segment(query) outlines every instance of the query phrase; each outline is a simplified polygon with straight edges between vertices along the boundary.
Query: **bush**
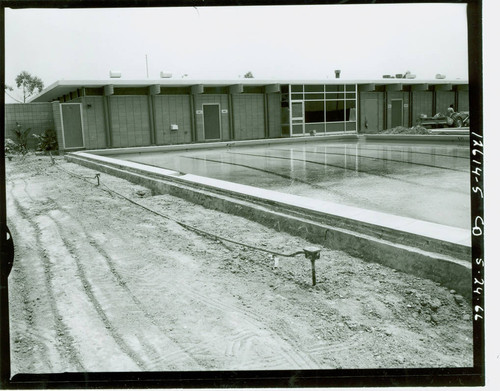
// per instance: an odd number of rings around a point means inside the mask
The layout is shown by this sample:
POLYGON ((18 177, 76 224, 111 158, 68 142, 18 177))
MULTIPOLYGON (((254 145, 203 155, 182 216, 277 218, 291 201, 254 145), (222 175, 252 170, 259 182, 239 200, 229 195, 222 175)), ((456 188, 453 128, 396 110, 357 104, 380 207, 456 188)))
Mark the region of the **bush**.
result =
POLYGON ((31 127, 23 130, 21 124, 16 123, 16 127, 12 131, 15 140, 11 140, 15 143, 11 147, 11 153, 18 153, 24 155, 28 154, 28 136, 31 131, 31 127))
POLYGON ((43 132, 43 133, 39 135, 35 134, 32 136, 34 137, 38 140, 37 149, 37 150, 42 151, 53 151, 58 149, 57 135, 55 131, 52 129, 48 129, 43 132))

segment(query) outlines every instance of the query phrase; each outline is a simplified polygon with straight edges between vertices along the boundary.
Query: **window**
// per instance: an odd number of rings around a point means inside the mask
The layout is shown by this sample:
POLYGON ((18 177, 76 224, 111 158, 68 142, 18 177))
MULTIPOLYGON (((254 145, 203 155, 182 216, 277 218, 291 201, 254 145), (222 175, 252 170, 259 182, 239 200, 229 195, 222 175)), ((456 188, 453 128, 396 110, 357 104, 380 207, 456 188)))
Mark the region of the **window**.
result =
POLYGON ((345 121, 344 114, 344 101, 327 101, 326 104, 326 121, 329 122, 345 121))
POLYGON ((347 100, 346 103, 346 112, 347 120, 351 122, 356 121, 356 101, 354 100, 347 100))
POLYGON ((305 122, 307 123, 320 122, 324 122, 325 120, 324 105, 324 101, 305 101, 305 122))
POLYGON ((303 90, 307 93, 308 92, 324 92, 324 85, 305 85, 305 90, 303 90))

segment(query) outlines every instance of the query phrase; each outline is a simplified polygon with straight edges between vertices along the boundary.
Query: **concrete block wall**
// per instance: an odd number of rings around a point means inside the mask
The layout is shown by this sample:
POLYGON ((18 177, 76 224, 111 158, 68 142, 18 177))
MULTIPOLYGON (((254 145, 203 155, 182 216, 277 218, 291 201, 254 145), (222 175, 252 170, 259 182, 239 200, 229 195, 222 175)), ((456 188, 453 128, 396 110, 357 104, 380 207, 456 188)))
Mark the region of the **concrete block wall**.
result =
POLYGON ((456 92, 454 91, 436 91, 435 95, 436 97, 435 113, 433 114, 440 113, 446 113, 447 110, 450 105, 455 105, 455 96, 456 92))
POLYGON ((273 94, 267 94, 268 104, 268 125, 269 137, 271 138, 282 137, 281 126, 281 96, 277 92, 273 94))
POLYGON ((392 122, 392 108, 389 107, 389 105, 393 99, 402 99, 403 103, 403 111, 402 126, 409 127, 409 92, 403 92, 387 91, 387 105, 386 128, 390 128, 394 127, 391 122, 392 122))
MULTIPOLYGON (((221 110, 229 110, 228 105, 228 95, 218 94, 213 94, 201 95, 199 94, 194 96, 195 108, 195 112, 203 110, 203 103, 219 103, 221 112, 220 119, 221 117, 221 134, 222 140, 230 140, 229 125, 229 113, 223 114, 221 110)), ((204 120, 202 114, 195 114, 196 134, 196 141, 205 141, 204 132, 204 120)))
POLYGON ((412 109, 412 120, 411 124, 412 126, 416 125, 418 119, 421 114, 425 114, 429 117, 433 116, 433 91, 412 91, 412 102, 413 100, 412 109))
POLYGON ((190 95, 156 95, 152 97, 155 114, 156 142, 157 145, 164 145, 188 143, 192 142, 191 108, 190 95), (178 125, 178 130, 172 132, 171 127, 172 124, 178 125))
POLYGON ((88 149, 98 149, 107 147, 106 140, 106 128, 104 110, 104 98, 99 96, 85 96, 87 97, 82 97, 71 100, 71 103, 81 103, 82 105, 83 128, 85 147, 88 149))
POLYGON ((469 91, 467 90, 459 90, 461 91, 457 91, 457 111, 469 111, 469 91))
POLYGON ((56 131, 58 142, 58 147, 60 151, 64 150, 63 134, 62 125, 62 115, 59 101, 55 101, 51 103, 52 107, 53 118, 54 122, 54 126, 56 131))
POLYGON ((264 94, 234 94, 233 99, 234 127, 234 140, 240 140, 265 138, 265 115, 264 94))
POLYGON ((126 95, 122 96, 111 96, 109 108, 111 120, 112 147, 122 147, 145 146, 151 145, 151 133, 150 135, 148 96, 131 96, 126 95))
MULTIPOLYGON (((27 104, 17 103, 5 105, 5 138, 10 138, 15 141, 15 137, 12 131, 18 122, 24 130, 31 127, 30 135, 43 133, 46 129, 55 129, 54 124, 53 113, 51 103, 29 103, 27 104)), ((30 136, 28 139, 28 148, 35 148, 38 142, 34 137, 30 136)))

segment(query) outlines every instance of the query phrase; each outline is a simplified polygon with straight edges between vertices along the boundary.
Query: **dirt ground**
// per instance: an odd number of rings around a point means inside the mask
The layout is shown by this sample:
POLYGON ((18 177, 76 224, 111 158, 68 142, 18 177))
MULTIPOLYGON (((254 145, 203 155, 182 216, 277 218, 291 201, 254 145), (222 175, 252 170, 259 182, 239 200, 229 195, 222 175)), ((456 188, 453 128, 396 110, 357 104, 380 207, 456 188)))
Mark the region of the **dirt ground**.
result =
MULTIPOLYGON (((258 369, 463 367, 472 366, 472 332, 471 309, 461 296, 434 282, 418 278, 329 249, 322 249, 320 259, 316 262, 317 286, 311 287, 311 264, 303 255, 273 260, 269 254, 206 238, 97 188, 93 171, 58 158, 53 166, 49 157, 30 154, 23 162, 19 157, 6 162, 8 221, 16 246, 16 258, 9 280, 12 373, 91 371, 247 370, 258 369), (69 175, 60 168, 88 177, 92 184, 69 175)), ((283 253, 292 253, 312 244, 302 239, 278 232, 242 218, 207 209, 168 195, 152 196, 150 190, 102 173, 100 181, 114 190, 175 219, 222 236, 283 253)))

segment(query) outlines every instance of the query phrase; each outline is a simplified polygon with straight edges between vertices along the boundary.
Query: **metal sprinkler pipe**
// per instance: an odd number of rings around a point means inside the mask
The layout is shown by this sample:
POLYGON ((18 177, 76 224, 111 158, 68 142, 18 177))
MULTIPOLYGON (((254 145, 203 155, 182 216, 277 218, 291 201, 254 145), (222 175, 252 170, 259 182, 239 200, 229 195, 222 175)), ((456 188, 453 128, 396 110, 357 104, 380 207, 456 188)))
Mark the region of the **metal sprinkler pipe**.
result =
POLYGON ((311 247, 306 247, 303 249, 305 257, 311 261, 312 275, 312 285, 315 286, 316 284, 316 276, 315 265, 315 261, 320 258, 320 250, 319 248, 310 246, 311 247))

